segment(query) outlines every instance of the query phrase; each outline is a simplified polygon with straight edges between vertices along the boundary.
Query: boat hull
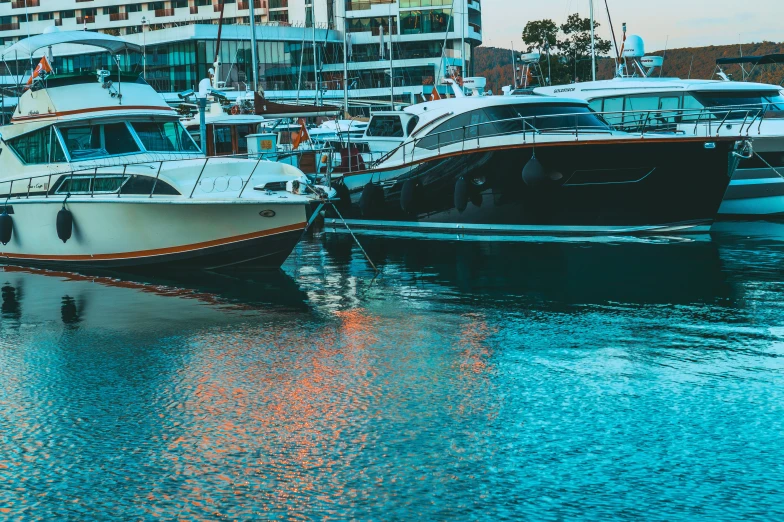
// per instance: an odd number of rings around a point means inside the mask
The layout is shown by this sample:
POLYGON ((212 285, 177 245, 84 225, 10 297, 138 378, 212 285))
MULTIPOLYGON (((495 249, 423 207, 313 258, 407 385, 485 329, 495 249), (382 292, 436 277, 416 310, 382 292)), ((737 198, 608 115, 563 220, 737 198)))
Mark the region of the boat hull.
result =
POLYGON ((0 249, 0 262, 45 267, 67 267, 141 269, 153 267, 215 269, 242 265, 267 268, 279 268, 299 241, 306 226, 306 205, 241 200, 230 202, 189 200, 174 202, 170 201, 118 199, 110 200, 74 200, 67 203, 74 221, 72 237, 65 243, 58 238, 56 227, 57 214, 62 207, 62 201, 46 200, 12 200, 9 204, 14 226, 11 241, 0 249))
POLYGON ((412 223, 411 230, 432 230, 431 224, 465 226, 480 234, 484 228, 490 233, 559 233, 638 233, 671 229, 680 232, 692 227, 701 232, 710 225, 716 216, 736 164, 730 154, 735 146, 735 141, 717 141, 706 148, 704 140, 651 139, 617 142, 583 142, 536 145, 535 156, 549 176, 546 182, 533 186, 524 182, 522 172, 534 155, 532 145, 446 154, 403 167, 344 175, 343 182, 348 189, 351 201, 344 201, 343 216, 356 220, 389 224, 388 229, 399 228, 401 223, 412 223), (383 202, 380 197, 370 206, 361 200, 368 197, 366 185, 372 181, 383 186, 383 202), (403 187, 410 180, 416 185, 415 189, 403 187))

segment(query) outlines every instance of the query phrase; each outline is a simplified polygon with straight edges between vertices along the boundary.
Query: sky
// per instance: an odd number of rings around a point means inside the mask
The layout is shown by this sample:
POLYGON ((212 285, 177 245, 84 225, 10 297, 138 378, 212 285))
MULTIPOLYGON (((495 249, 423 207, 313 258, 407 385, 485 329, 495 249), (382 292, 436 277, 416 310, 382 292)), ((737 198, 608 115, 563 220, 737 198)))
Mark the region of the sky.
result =
MULTIPOLYGON (((629 34, 637 34, 643 37, 647 51, 698 46, 746 43, 767 40, 784 42, 784 0, 608 0, 617 36, 621 31, 621 23, 627 22, 629 34)), ((514 43, 514 48, 520 50, 523 46, 521 38, 522 30, 528 21, 550 18, 558 25, 564 23, 569 14, 578 12, 585 17, 589 16, 589 0, 482 0, 484 45, 508 48, 514 43)), ((602 38, 611 39, 604 0, 595 0, 595 17, 601 25, 598 31, 602 38)))

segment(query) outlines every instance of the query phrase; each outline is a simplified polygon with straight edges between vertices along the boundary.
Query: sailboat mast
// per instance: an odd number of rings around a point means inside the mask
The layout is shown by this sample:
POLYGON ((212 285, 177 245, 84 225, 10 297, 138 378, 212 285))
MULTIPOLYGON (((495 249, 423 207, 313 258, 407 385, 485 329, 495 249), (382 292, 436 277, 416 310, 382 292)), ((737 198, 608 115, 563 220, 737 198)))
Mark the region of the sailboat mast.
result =
POLYGON ((348 24, 346 24, 346 30, 344 30, 343 66, 343 77, 344 99, 344 117, 348 117, 349 112, 348 103, 348 40, 349 36, 348 31, 348 24))
POLYGON ((394 90, 394 77, 393 54, 393 42, 392 37, 393 33, 392 22, 391 9, 388 17, 389 33, 389 45, 390 57, 389 64, 390 70, 391 98, 391 102, 392 110, 395 111, 394 90))
POLYGON ((596 81, 596 60, 595 37, 594 8, 594 4, 593 0, 590 0, 590 14, 591 36, 591 45, 592 67, 592 81, 596 81))
POLYGON ((251 34, 251 43, 252 47, 251 51, 253 72, 253 88, 254 92, 258 92, 258 69, 257 46, 256 31, 254 9, 255 0, 249 0, 249 10, 251 34))
POLYGON ((312 42, 313 48, 314 70, 315 99, 315 105, 319 106, 319 97, 320 93, 318 73, 318 59, 316 43, 316 31, 315 20, 311 19, 312 26, 313 30, 313 38, 312 42))

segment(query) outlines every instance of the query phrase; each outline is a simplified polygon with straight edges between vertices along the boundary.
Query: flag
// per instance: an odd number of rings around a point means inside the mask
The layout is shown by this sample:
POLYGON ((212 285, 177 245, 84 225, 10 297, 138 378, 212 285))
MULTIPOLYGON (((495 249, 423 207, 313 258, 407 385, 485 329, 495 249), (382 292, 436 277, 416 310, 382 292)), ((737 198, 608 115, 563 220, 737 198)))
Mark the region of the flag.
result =
POLYGON ((298 122, 301 128, 300 132, 294 134, 292 141, 292 146, 293 150, 297 150, 301 143, 305 141, 309 141, 310 139, 306 126, 304 118, 299 118, 298 122))
POLYGON ((436 86, 434 86, 431 95, 431 101, 441 100, 442 99, 438 91, 436 86))
POLYGON ((34 79, 43 73, 51 73, 52 69, 49 64, 45 56, 43 56, 38 64, 34 70, 30 78, 27 83, 28 86, 31 85, 34 79))

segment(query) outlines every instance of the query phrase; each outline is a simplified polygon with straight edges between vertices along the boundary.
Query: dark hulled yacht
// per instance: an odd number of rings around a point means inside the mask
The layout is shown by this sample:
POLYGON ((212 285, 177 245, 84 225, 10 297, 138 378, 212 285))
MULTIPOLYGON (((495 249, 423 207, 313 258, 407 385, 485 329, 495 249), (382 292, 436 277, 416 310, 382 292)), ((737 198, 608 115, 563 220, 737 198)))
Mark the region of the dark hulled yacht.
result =
POLYGON ((341 195, 342 213, 356 229, 517 235, 562 233, 571 234, 644 233, 706 231, 716 215, 737 161, 732 158, 740 140, 737 136, 703 137, 618 132, 590 109, 586 101, 549 97, 471 96, 422 103, 398 112, 374 114, 363 141, 340 153, 342 173, 333 182, 341 195))

